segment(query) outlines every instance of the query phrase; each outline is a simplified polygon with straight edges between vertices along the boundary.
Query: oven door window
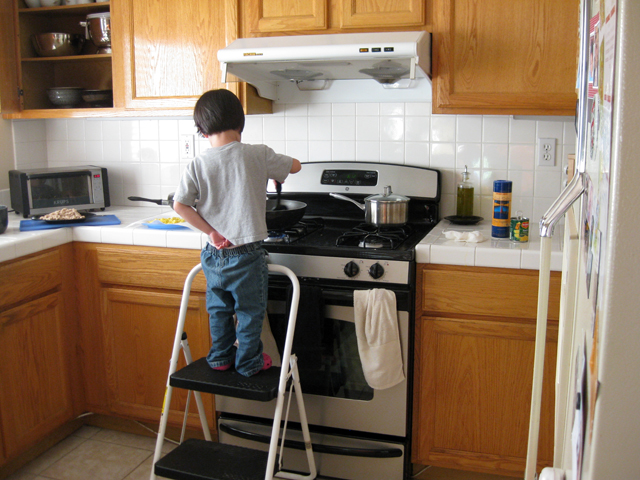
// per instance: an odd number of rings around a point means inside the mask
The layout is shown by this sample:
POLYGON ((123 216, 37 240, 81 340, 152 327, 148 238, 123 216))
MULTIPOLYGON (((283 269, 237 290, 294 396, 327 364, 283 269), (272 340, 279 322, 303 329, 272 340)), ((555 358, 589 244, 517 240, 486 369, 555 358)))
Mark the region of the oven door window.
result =
MULTIPOLYGON (((311 312, 301 304, 297 321, 292 351, 297 357, 303 393, 353 400, 369 401, 374 398, 374 390, 366 383, 359 354, 352 307, 324 305, 320 301, 311 312)), ((269 324, 280 356, 282 356, 288 320, 288 309, 284 301, 269 301, 269 324)))
POLYGON ((79 205, 85 205, 91 203, 91 184, 89 175, 85 174, 72 175, 55 177, 34 178, 30 179, 30 185, 32 208, 37 209, 55 207, 61 207, 79 205))

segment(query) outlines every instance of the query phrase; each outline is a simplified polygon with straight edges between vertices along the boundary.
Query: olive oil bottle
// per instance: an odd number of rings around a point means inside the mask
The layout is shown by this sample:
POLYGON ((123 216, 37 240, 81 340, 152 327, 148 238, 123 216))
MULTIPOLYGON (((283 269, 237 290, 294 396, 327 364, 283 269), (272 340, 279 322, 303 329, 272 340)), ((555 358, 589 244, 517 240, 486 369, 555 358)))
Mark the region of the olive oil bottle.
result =
POLYGON ((465 169, 462 175, 462 181, 457 188, 457 208, 456 215, 465 217, 474 215, 473 214, 474 188, 469 179, 469 174, 466 164, 465 169))

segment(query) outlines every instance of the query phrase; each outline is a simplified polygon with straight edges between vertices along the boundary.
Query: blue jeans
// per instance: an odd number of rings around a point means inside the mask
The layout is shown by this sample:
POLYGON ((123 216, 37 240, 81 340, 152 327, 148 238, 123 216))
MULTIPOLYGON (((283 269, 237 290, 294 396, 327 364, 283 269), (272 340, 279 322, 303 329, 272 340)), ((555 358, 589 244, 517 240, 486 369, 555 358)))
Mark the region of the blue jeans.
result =
POLYGON ((209 315, 212 346, 206 359, 211 367, 224 366, 234 362, 234 354, 236 372, 249 377, 263 368, 263 346, 260 339, 266 308, 268 289, 268 270, 266 260, 266 252, 257 241, 229 249, 218 250, 209 244, 201 251, 201 262, 207 283, 206 302, 209 315), (233 317, 235 312, 238 324, 236 329, 233 317), (238 343, 237 351, 233 344, 237 337, 238 343))

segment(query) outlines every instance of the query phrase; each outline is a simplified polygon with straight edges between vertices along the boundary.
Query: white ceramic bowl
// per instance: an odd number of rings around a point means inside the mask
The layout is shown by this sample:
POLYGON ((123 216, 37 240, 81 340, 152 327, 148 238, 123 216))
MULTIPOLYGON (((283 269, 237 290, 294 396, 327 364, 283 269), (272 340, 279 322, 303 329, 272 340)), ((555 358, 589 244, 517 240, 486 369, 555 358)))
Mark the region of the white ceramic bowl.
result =
POLYGON ((76 106, 82 102, 82 94, 83 88, 75 87, 59 87, 55 88, 47 89, 47 94, 52 104, 58 107, 69 108, 76 106))
POLYGON ((40 0, 25 0, 25 2, 28 8, 36 8, 41 7, 41 5, 40 0))
POLYGON ((40 0, 41 6, 44 7, 48 7, 57 6, 61 5, 61 0, 40 0))

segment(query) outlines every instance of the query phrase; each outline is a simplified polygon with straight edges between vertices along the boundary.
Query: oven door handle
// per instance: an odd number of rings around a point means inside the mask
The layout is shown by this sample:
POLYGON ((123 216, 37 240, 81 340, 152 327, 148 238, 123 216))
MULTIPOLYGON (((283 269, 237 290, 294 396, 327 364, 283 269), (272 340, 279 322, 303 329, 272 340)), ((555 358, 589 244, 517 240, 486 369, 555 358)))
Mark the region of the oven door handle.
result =
MULTIPOLYGON (((394 458, 401 457, 403 453, 401 449, 395 448, 368 449, 362 448, 342 447, 318 444, 313 444, 312 447, 315 453, 374 458, 394 458)), ((221 431, 233 436, 244 439, 266 444, 270 444, 270 437, 268 436, 232 427, 224 423, 220 423, 219 427, 221 431)), ((285 447, 298 450, 306 450, 303 442, 292 440, 285 440, 285 447)))

